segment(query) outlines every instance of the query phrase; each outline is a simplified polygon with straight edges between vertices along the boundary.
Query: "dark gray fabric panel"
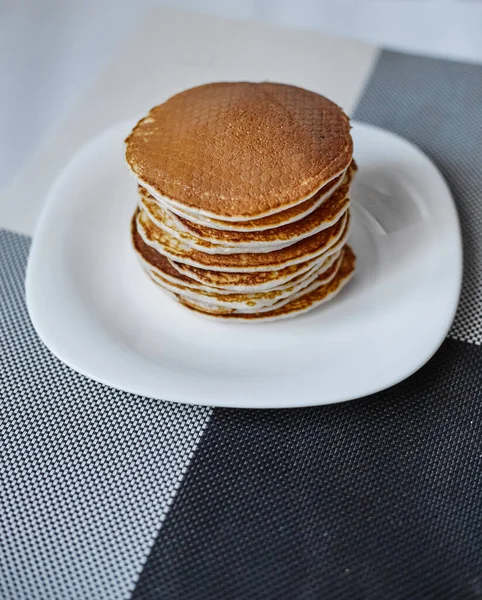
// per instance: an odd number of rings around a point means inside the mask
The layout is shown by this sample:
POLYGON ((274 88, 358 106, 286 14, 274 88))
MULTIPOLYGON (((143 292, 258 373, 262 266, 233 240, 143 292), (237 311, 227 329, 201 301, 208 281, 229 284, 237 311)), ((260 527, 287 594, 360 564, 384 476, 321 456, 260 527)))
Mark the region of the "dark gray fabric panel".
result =
POLYGON ((326 407, 279 411, 242 411, 216 409, 173 507, 164 524, 134 593, 135 600, 174 599, 184 600, 261 599, 387 600, 432 598, 442 600, 480 598, 482 590, 482 348, 448 339, 434 359, 411 379, 372 398, 326 407))
POLYGON ((462 225, 464 248, 464 282, 460 305, 449 336, 476 344, 482 344, 482 120, 482 66, 384 51, 355 112, 355 118, 385 128, 406 138, 418 146, 433 160, 444 176, 454 196, 462 225))

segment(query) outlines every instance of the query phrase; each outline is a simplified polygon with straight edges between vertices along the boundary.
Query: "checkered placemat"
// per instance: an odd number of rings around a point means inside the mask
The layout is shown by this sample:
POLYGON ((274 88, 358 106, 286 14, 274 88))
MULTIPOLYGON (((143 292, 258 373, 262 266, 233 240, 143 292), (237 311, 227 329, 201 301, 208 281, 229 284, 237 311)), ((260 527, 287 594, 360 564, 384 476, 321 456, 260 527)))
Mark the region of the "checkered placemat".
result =
POLYGON ((277 411, 242 411, 186 406, 146 399, 106 388, 71 371, 48 352, 36 336, 26 313, 23 286, 29 239, 3 230, 0 236, 0 598, 8 600, 65 599, 213 600, 236 599, 471 599, 482 597, 482 212, 482 67, 383 51, 354 117, 393 130, 419 146, 440 167, 455 197, 462 224, 465 247, 465 277, 460 307, 448 339, 430 363, 407 381, 367 399, 325 407, 277 411))

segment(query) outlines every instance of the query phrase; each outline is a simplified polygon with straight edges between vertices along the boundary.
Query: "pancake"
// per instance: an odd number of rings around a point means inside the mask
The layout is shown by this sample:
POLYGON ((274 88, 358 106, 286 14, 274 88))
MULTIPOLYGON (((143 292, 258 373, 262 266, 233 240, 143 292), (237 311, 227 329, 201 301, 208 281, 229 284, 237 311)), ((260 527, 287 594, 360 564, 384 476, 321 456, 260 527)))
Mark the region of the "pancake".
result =
MULTIPOLYGON (((166 272, 149 264, 140 254, 137 255, 142 267, 151 276, 166 280, 174 286, 187 287, 197 291, 214 292, 218 294, 228 295, 230 294, 237 295, 244 294, 242 295, 256 294, 262 292, 279 291, 283 291, 301 283, 309 279, 315 274, 329 269, 332 265, 339 257, 342 252, 338 252, 325 260, 317 263, 307 271, 300 274, 288 281, 268 288, 257 288, 253 287, 247 290, 232 290, 224 288, 218 288, 202 284, 192 279, 181 279, 170 274, 166 274, 166 272)), ((162 256, 163 260, 169 262, 172 268, 172 263, 162 256)))
MULTIPOLYGON (((341 175, 330 182, 310 198, 300 204, 278 213, 266 217, 256 218, 247 221, 231 222, 201 216, 194 211, 181 210, 171 205, 157 201, 165 208, 169 210, 176 215, 185 219, 192 223, 215 229, 219 229, 225 231, 261 231, 278 227, 291 223, 303 218, 317 208, 343 183, 348 181, 350 184, 357 169, 354 159, 348 169, 341 175)), ((153 198, 146 189, 139 185, 139 194, 153 198)))
POLYGON ((131 223, 131 243, 142 266, 149 275, 156 274, 175 286, 186 287, 190 287, 196 290, 204 290, 208 291, 216 288, 201 284, 177 270, 167 258, 146 244, 142 239, 135 226, 134 218, 131 223))
POLYGON ((319 266, 325 261, 336 257, 336 253, 328 258, 318 258, 286 267, 278 270, 264 271, 259 271, 250 273, 222 272, 209 270, 171 261, 177 270, 194 280, 208 285, 212 287, 219 288, 235 292, 244 292, 261 291, 275 288, 280 286, 289 284, 293 279, 302 275, 319 266))
POLYGON ((225 294, 255 293, 270 290, 283 290, 306 279, 316 272, 320 273, 324 270, 328 269, 339 256, 339 252, 335 252, 326 258, 318 259, 276 271, 249 273, 220 273, 173 263, 143 241, 135 226, 135 218, 131 224, 131 239, 133 247, 142 266, 149 274, 158 276, 174 286, 187 287, 195 290, 210 291, 225 294))
POLYGON ((282 289, 276 289, 263 292, 246 294, 226 294, 213 290, 207 291, 195 290, 188 286, 176 285, 153 271, 148 272, 154 282, 166 290, 209 310, 217 310, 234 309, 240 312, 254 312, 270 310, 274 307, 278 307, 290 301, 291 297, 312 285, 314 281, 327 283, 335 276, 341 261, 341 256, 328 268, 321 267, 317 269, 307 277, 302 277, 298 281, 294 280, 282 289))
POLYGON ((334 278, 328 283, 319 285, 310 290, 301 293, 282 306, 270 311, 254 313, 239 313, 232 311, 211 311, 204 309, 187 299, 175 296, 180 303, 194 312, 218 320, 262 322, 260 321, 274 321, 289 318, 311 310, 333 299, 349 281, 353 275, 356 263, 356 259, 350 247, 346 246, 344 250, 340 267, 334 278))
POLYGON ((217 254, 236 254, 242 252, 267 252, 285 247, 328 228, 338 221, 343 213, 347 210, 350 202, 348 198, 349 184, 348 180, 315 210, 302 219, 281 227, 262 231, 244 232, 222 231, 191 223, 185 219, 177 217, 165 210, 154 200, 141 196, 141 207, 156 225, 187 244, 191 248, 205 252, 217 254))
POLYGON ((276 270, 313 259, 327 253, 338 241, 348 236, 350 215, 348 211, 332 226, 285 248, 267 253, 251 253, 222 255, 205 253, 191 248, 178 239, 159 228, 152 222, 144 211, 137 211, 135 215, 137 230, 145 243, 177 263, 182 263, 214 271, 235 272, 249 272, 276 270))
POLYGON ((180 93, 155 108, 137 124, 126 140, 126 161, 139 183, 161 202, 176 208, 210 218, 236 222, 273 215, 302 203, 339 176, 347 169, 352 159, 353 147, 348 118, 338 106, 323 96, 294 86, 272 83, 229 82, 203 85, 180 93))
POLYGON ((178 94, 155 108, 135 126, 125 143, 125 160, 138 182, 138 205, 131 222, 131 241, 141 266, 156 285, 190 310, 218 319, 257 321, 282 319, 310 310, 334 297, 351 277, 355 267, 355 255, 346 244, 350 229, 350 187, 356 168, 348 118, 338 106, 322 96, 300 88, 283 84, 238 82, 203 85, 178 94))
POLYGON ((175 239, 187 247, 202 252, 212 254, 238 254, 245 251, 256 252, 268 252, 286 247, 287 243, 261 244, 257 245, 255 251, 250 248, 242 248, 238 249, 233 246, 216 243, 201 239, 190 233, 180 222, 178 218, 173 213, 166 209, 162 208, 160 204, 155 200, 151 199, 142 198, 139 207, 142 213, 147 216, 155 227, 163 231, 170 237, 175 239))
POLYGON ((209 302, 195 300, 182 294, 176 294, 176 299, 188 302, 199 310, 213 314, 242 314, 263 313, 275 311, 284 306, 301 295, 309 293, 323 284, 329 283, 336 275, 341 263, 340 259, 331 267, 327 273, 324 273, 320 282, 317 277, 307 285, 303 287, 288 297, 283 298, 262 306, 253 306, 239 308, 231 306, 226 307, 213 302, 209 302))

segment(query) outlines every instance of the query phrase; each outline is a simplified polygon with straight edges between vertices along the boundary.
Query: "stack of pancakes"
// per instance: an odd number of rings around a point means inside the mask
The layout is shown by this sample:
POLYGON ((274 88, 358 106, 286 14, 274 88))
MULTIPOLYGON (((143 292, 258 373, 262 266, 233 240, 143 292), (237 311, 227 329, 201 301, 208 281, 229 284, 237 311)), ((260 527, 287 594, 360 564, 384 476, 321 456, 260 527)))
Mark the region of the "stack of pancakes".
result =
POLYGON ((348 119, 340 108, 324 97, 303 89, 283 84, 238 82, 203 85, 183 92, 154 108, 135 127, 126 141, 126 161, 138 182, 139 203, 133 218, 131 230, 133 246, 144 268, 154 282, 191 310, 218 318, 245 320, 275 320, 304 312, 334 297, 348 281, 355 268, 355 256, 346 242, 350 228, 349 191, 356 167, 352 159, 353 147, 348 119))

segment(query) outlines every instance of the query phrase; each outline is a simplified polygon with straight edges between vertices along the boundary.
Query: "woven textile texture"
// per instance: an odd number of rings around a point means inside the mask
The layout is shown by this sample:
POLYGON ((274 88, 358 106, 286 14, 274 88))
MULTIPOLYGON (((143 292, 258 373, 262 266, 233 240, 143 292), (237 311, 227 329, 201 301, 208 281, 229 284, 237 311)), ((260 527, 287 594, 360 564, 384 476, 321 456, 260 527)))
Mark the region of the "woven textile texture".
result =
POLYGON ((29 238, 0 230, 0 599, 7 600, 84 599, 88 600, 129 598, 140 571, 175 495, 211 413, 210 409, 149 400, 113 390, 79 375, 58 361, 40 342, 29 320, 24 301, 24 278, 29 238))
POLYGON ((164 524, 134 593, 135 600, 179 599, 186 600, 258 599, 282 600, 355 599, 378 600, 426 599, 448 600, 482 598, 482 348, 448 339, 434 359, 411 379, 372 398, 318 408, 272 411, 243 411, 216 409, 173 507, 164 524))

